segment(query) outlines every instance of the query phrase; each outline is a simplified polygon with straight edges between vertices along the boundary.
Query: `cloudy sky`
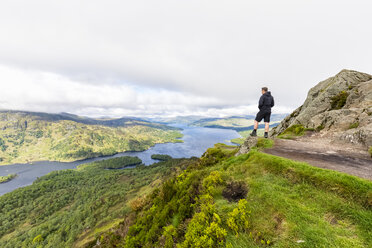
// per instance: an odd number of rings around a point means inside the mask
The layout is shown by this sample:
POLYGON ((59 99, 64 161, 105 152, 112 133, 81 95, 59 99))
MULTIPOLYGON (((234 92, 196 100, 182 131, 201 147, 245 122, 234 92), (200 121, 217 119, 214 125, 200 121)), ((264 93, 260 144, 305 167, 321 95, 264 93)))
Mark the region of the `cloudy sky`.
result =
POLYGON ((318 82, 334 75, 344 68, 372 73, 372 4, 370 0, 337 1, 323 0, 256 0, 229 1, 211 0, 155 0, 116 1, 112 0, 59 0, 1 0, 0 8, 0 109, 12 109, 54 112, 67 112, 91 116, 126 116, 183 115, 198 114, 215 116, 255 113, 261 86, 269 86, 277 102, 274 112, 279 113, 289 112, 304 102, 308 90, 318 82))

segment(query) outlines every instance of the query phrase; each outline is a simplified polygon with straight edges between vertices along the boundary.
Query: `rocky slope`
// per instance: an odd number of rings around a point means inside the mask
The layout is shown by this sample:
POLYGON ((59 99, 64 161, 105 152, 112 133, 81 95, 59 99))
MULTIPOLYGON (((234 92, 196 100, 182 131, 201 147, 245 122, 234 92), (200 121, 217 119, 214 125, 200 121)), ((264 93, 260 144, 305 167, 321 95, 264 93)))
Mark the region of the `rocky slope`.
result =
POLYGON ((277 136, 289 127, 297 124, 309 129, 313 129, 319 132, 317 136, 327 138, 334 142, 345 142, 361 145, 365 147, 372 147, 372 76, 368 74, 349 70, 343 70, 335 76, 321 82, 310 90, 304 104, 297 109, 290 115, 285 118, 279 125, 271 131, 271 136, 277 136))

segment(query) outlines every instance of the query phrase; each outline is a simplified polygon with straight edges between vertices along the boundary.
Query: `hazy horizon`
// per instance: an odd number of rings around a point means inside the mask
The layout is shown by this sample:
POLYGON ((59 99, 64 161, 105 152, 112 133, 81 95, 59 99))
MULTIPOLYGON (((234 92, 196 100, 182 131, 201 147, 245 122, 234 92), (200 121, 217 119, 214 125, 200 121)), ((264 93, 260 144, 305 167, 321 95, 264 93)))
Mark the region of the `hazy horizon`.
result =
POLYGON ((273 113, 290 113, 303 103, 310 88, 344 69, 355 70, 371 74, 372 36, 370 31, 372 2, 364 0, 348 1, 321 0, 305 1, 284 0, 279 2, 271 0, 259 1, 195 1, 140 0, 136 1, 66 1, 26 0, 14 1, 4 0, 0 5, 0 29, 3 35, 0 41, 0 109, 5 109, 55 113, 65 112, 90 117, 113 117, 134 116, 139 117, 199 115, 209 117, 217 117, 255 114, 261 87, 268 86, 277 101, 273 113))
MULTIPOLYGON (((249 117, 254 117, 256 113, 252 114, 230 115, 211 116, 201 115, 192 115, 194 114, 185 115, 179 114, 181 115, 166 115, 168 116, 163 115, 141 116, 132 116, 128 115, 120 116, 112 116, 96 115, 98 116, 90 115, 80 115, 68 112, 50 112, 36 111, 30 110, 8 109, 1 109, 0 107, 0 112, 3 111, 23 112, 32 113, 40 113, 55 114, 59 114, 76 115, 80 117, 86 117, 94 119, 108 119, 129 118, 133 118, 154 119, 160 119, 158 120, 164 119, 181 118, 185 117, 187 118, 191 118, 193 117, 202 119, 205 118, 223 118, 236 117, 240 118, 249 117)), ((273 115, 271 116, 286 115, 291 114, 289 113, 273 113, 273 115)))

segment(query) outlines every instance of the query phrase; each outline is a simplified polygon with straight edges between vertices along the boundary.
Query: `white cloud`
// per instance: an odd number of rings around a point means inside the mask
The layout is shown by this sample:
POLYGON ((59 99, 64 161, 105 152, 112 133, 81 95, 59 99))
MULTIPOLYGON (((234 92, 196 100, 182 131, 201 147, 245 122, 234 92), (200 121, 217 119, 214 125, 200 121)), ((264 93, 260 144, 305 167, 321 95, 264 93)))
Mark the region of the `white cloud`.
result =
POLYGON ((70 111, 77 114, 93 116, 113 116, 118 117, 126 115, 136 116, 173 115, 187 115, 196 114, 212 116, 235 114, 245 114, 253 109, 248 107, 228 108, 229 102, 209 97, 205 97, 163 89, 140 88, 129 85, 118 84, 87 84, 58 75, 54 73, 31 70, 21 70, 0 65, 0 74, 2 78, 2 82, 0 85, 0 108, 7 109, 30 110, 38 111, 55 112, 70 111))
POLYGON ((116 115, 131 114, 136 115, 201 113, 217 115, 248 111, 254 112, 260 87, 265 85, 272 89, 278 106, 275 111, 293 109, 302 103, 309 88, 321 80, 333 75, 345 67, 371 73, 372 35, 369 31, 372 18, 370 14, 371 2, 366 0, 347 1, 343 0, 285 0, 281 1, 267 0, 257 1, 241 0, 227 1, 215 0, 211 1, 199 0, 178 1, 164 0, 108 1, 88 0, 77 1, 17 0, 5 0, 0 2, 0 62, 3 66, 0 75, 1 92, 0 107, 58 112, 63 111, 93 115, 116 115))

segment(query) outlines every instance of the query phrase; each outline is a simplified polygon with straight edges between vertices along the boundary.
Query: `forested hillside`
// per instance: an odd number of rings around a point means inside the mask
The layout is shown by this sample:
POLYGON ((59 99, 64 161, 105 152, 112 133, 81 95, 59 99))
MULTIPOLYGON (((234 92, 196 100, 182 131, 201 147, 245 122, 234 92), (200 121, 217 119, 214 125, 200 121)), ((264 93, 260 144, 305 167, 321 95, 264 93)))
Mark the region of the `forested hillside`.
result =
POLYGON ((129 118, 99 120, 65 114, 56 114, 38 113, 14 111, 0 111, 0 164, 21 163, 44 160, 63 161, 71 161, 94 157, 114 154, 119 152, 130 151, 138 151, 145 150, 157 143, 174 142, 182 142, 178 138, 183 137, 178 129, 167 126, 129 118))
POLYGON ((178 173, 195 159, 180 159, 157 163, 151 166, 140 166, 130 169, 105 169, 109 168, 119 168, 138 163, 138 158, 121 157, 82 165, 77 170, 70 170, 56 171, 42 177, 29 186, 21 188, 0 197, 0 247, 51 247, 55 248, 62 247, 80 246, 88 240, 94 239, 98 234, 118 225, 122 221, 124 216, 132 214, 132 210, 142 199, 167 178, 178 173))

